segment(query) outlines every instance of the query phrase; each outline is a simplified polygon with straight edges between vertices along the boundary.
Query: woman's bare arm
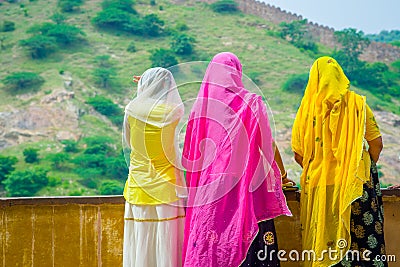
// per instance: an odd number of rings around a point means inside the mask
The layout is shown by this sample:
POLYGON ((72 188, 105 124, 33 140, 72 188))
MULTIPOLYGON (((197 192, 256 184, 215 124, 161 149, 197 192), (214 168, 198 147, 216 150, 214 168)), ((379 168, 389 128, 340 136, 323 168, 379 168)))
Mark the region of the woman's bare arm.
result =
POLYGON ((281 155, 278 147, 275 142, 273 142, 274 154, 274 158, 276 162, 281 173, 282 179, 282 184, 285 184, 291 182, 292 182, 294 186, 296 183, 293 181, 287 178, 287 173, 285 169, 281 155))
POLYGON ((294 158, 296 162, 297 163, 302 167, 303 167, 302 160, 303 162, 303 157, 298 154, 295 152, 294 153, 294 158))
POLYGON ((376 163, 378 162, 380 154, 383 148, 383 144, 382 137, 379 137, 373 140, 369 141, 368 142, 369 146, 369 150, 368 151, 370 155, 372 160, 376 163))

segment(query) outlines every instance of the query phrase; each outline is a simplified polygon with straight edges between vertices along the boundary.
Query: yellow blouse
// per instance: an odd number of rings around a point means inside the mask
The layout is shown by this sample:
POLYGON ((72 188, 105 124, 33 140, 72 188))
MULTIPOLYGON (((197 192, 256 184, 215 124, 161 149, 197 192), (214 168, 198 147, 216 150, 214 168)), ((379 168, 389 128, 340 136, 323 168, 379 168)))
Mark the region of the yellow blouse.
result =
POLYGON ((378 126, 372 111, 368 105, 366 105, 366 129, 365 138, 367 141, 371 141, 381 136, 381 134, 378 126))
MULTIPOLYGON (((178 200, 175 190, 175 185, 176 181, 175 174, 175 168, 172 163, 175 161, 176 154, 174 144, 175 129, 177 125, 178 121, 161 128, 148 124, 128 115, 127 119, 129 124, 130 136, 129 140, 131 148, 129 173, 124 190, 124 196, 127 202, 137 205, 155 205, 174 202, 178 200)), ((161 106, 153 109, 151 115, 158 116, 166 110, 161 106)))

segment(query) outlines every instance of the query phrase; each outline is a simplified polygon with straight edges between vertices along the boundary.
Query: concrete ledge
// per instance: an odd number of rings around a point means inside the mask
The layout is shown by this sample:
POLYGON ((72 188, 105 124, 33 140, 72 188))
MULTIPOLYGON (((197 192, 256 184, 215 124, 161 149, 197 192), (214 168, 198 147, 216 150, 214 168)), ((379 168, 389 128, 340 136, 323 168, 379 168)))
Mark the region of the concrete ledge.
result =
MULTIPOLYGON (((124 221, 123 217, 125 200, 122 195, 114 196, 35 197, 21 198, 0 198, 0 266, 80 266, 84 267, 93 266, 122 266, 122 249, 124 221)), ((300 191, 286 191, 285 193, 289 208, 293 212, 293 217, 281 216, 275 219, 275 223, 279 248, 288 252, 292 250, 301 251, 300 198, 300 191)), ((396 256, 397 262, 389 263, 390 267, 400 266, 400 231, 400 190, 382 190, 384 197, 385 222, 384 226, 387 254, 396 256)), ((299 262, 281 262, 282 267, 299 266, 299 262)))
MULTIPOLYGON (((20 197, 0 198, 0 206, 28 205, 51 205, 74 204, 123 204, 125 201, 122 195, 103 195, 99 196, 60 196, 38 197, 20 197)), ((300 201, 300 191, 284 191, 287 201, 300 201)), ((400 189, 382 189, 382 193, 384 197, 388 197, 392 196, 396 197, 400 197, 400 189)))

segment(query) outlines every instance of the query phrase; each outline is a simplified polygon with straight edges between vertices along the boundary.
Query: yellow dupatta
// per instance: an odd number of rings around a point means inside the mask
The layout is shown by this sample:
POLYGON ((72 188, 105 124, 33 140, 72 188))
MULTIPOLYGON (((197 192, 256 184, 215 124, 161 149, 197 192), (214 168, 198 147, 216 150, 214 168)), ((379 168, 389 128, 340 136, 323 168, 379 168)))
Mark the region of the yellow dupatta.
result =
POLYGON ((315 254, 315 260, 305 259, 305 266, 330 266, 340 261, 350 247, 350 226, 351 204, 354 200, 362 196, 363 185, 369 178, 369 172, 370 160, 367 152, 363 148, 363 140, 365 132, 365 119, 366 99, 349 90, 350 83, 339 64, 331 57, 321 57, 315 61, 310 71, 309 80, 292 129, 292 150, 303 157, 303 171, 300 179, 301 187, 301 210, 302 240, 303 250, 313 250, 315 254), (331 250, 331 256, 323 252, 331 250))

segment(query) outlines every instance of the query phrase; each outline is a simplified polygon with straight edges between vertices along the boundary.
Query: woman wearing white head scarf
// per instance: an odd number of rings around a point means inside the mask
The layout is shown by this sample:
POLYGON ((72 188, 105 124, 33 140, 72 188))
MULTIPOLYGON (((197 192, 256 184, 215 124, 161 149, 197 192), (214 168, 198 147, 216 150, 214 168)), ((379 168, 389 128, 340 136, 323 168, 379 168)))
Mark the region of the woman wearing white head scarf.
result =
POLYGON ((181 256, 183 237, 184 218, 185 214, 180 199, 186 197, 182 172, 176 166, 178 161, 176 130, 178 123, 184 112, 183 105, 172 74, 168 70, 161 68, 152 68, 143 73, 138 83, 137 96, 126 106, 123 133, 123 144, 125 149, 130 149, 129 162, 129 174, 125 185, 124 194, 126 202, 125 207, 123 261, 123 267, 143 266, 150 267, 172 267, 181 266, 181 256))

